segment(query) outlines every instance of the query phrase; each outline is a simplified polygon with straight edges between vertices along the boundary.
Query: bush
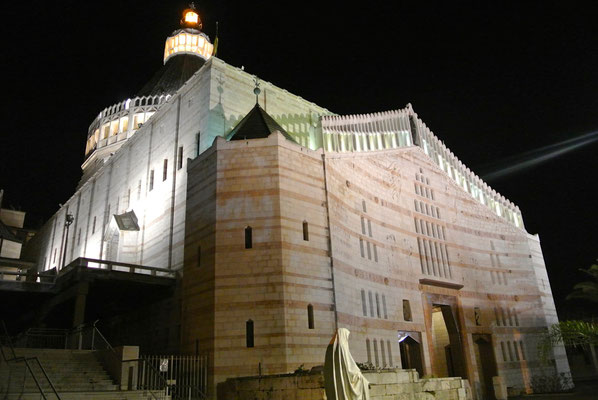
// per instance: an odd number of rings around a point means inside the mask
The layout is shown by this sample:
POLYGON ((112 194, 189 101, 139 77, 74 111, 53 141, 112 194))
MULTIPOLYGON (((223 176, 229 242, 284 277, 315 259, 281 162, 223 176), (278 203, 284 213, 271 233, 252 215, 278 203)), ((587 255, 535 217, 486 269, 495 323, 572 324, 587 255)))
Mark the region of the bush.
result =
POLYGON ((532 376, 531 383, 532 389, 534 394, 547 393, 556 393, 561 392, 568 391, 572 390, 573 385, 572 380, 570 374, 565 373, 553 374, 545 374, 532 376))

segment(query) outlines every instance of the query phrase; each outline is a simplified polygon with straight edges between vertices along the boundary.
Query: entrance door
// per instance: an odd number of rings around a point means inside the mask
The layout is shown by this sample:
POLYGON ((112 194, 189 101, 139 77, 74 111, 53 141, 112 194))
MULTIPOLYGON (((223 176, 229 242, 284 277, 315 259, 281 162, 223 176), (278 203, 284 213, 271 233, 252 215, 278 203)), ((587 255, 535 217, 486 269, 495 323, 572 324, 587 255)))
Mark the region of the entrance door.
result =
POLYGON ((433 374, 440 377, 457 376, 466 377, 465 373, 462 354, 463 354, 460 335, 456 320, 450 305, 438 304, 433 304, 432 311, 432 338, 434 355, 433 359, 432 368, 433 374))
POLYGON ((422 350, 420 340, 420 332, 399 332, 399 343, 402 367, 404 369, 416 369, 421 378, 423 375, 422 350))
POLYGON ((476 364, 480 378, 480 386, 481 398, 484 400, 494 400, 495 398, 492 377, 497 375, 497 367, 490 335, 474 334, 472 338, 475 345, 476 364))

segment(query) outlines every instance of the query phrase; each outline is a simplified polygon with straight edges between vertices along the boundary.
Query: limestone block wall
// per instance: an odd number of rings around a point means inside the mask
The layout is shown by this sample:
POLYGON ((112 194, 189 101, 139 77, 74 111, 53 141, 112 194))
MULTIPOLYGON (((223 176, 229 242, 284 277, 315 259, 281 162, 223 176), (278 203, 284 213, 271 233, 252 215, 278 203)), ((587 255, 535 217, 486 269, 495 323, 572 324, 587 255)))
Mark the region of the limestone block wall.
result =
MULTIPOLYGON (((432 335, 432 308, 436 303, 452 305, 463 352, 463 373, 475 382, 482 379, 475 358, 473 334, 490 334, 498 372, 510 387, 529 388, 530 376, 539 372, 540 365, 535 353, 537 335, 547 326, 547 318, 554 315, 548 286, 539 246, 533 246, 524 230, 509 223, 478 202, 426 157, 419 147, 364 153, 325 153, 326 173, 330 211, 334 283, 339 325, 352 331, 350 342, 356 360, 380 366, 400 365, 397 331, 420 332, 422 337, 424 368, 430 374, 435 358, 445 356, 434 350, 434 339, 432 335), (404 300, 408 301, 412 312, 410 321, 403 312, 404 300)), ((560 361, 565 354, 558 354, 560 361)))
MULTIPOLYGON (((61 266, 64 232, 64 218, 67 213, 74 214, 75 220, 70 228, 66 264, 78 257, 100 258, 167 268, 180 269, 183 265, 183 258, 187 176, 186 171, 187 159, 194 158, 211 146, 214 138, 226 134, 255 104, 253 76, 213 57, 173 96, 163 103, 147 122, 106 160, 98 160, 75 192, 46 224, 49 228, 35 239, 41 250, 37 258, 40 271, 61 266), (119 232, 111 215, 131 210, 135 212, 140 228, 138 232, 119 232)), ((330 112, 267 82, 261 82, 260 104, 301 142, 316 146, 319 116, 330 112)))
POLYGON ((267 139, 227 142, 219 138, 213 147, 190 164, 187 223, 187 239, 185 257, 183 349, 192 350, 195 339, 200 341, 200 351, 214 352, 210 376, 214 383, 227 377, 261 373, 277 373, 293 371, 301 365, 308 367, 322 363, 326 347, 335 329, 332 283, 328 252, 327 219, 321 153, 292 144, 279 134, 273 134, 267 139), (195 268, 198 247, 202 248, 201 267, 195 268), (251 228, 249 249, 245 231, 251 228), (213 258, 205 254, 213 250, 213 258))
MULTIPOLYGON (((385 400, 389 399, 404 400, 470 400, 472 396, 467 381, 459 378, 446 378, 420 379, 415 370, 384 370, 380 371, 363 371, 363 375, 369 382, 369 392, 371 400, 385 400)), ((230 379, 218 385, 218 399, 256 399, 287 400, 291 399, 312 400, 326 400, 324 376, 321 371, 312 371, 306 374, 244 377, 230 379)))

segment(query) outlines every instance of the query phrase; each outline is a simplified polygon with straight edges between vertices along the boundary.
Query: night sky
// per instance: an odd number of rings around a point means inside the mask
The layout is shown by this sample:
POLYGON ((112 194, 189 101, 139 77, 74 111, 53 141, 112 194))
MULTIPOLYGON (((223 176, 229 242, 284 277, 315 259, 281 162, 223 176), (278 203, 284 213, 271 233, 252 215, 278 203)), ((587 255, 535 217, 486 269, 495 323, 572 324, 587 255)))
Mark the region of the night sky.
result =
MULTIPOLYGON (((207 33, 213 40, 216 20, 220 22, 219 58, 336 113, 364 113, 397 109, 411 103, 419 116, 469 168, 481 175, 512 164, 514 156, 598 130, 598 25, 591 3, 561 2, 515 2, 511 5, 453 2, 440 5, 432 2, 361 2, 359 7, 350 7, 348 2, 238 2, 217 0, 196 2, 207 33)), ((162 64, 164 39, 176 28, 186 1, 111 2, 107 1, 83 2, 79 1, 43 2, 34 1, 4 6, 2 133, 0 145, 0 187, 5 190, 3 206, 28 211, 27 224, 34 227, 48 218, 73 194, 80 175, 88 126, 101 109, 134 95, 162 64)), ((577 269, 589 267, 598 257, 597 195, 598 140, 576 150, 524 170, 489 181, 490 185, 521 208, 528 232, 540 234, 554 295, 560 305, 575 281, 585 278, 577 269)))

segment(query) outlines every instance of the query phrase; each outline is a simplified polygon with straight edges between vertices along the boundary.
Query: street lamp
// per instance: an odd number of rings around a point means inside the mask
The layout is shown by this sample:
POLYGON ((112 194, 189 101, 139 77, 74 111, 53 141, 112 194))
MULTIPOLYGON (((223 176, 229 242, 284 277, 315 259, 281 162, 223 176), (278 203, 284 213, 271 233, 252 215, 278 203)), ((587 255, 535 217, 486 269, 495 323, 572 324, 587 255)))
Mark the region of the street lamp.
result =
POLYGON ((69 228, 70 226, 74 221, 74 217, 71 213, 67 213, 65 217, 65 223, 66 233, 65 237, 64 250, 62 264, 62 268, 64 268, 65 264, 67 251, 68 241, 69 228))

